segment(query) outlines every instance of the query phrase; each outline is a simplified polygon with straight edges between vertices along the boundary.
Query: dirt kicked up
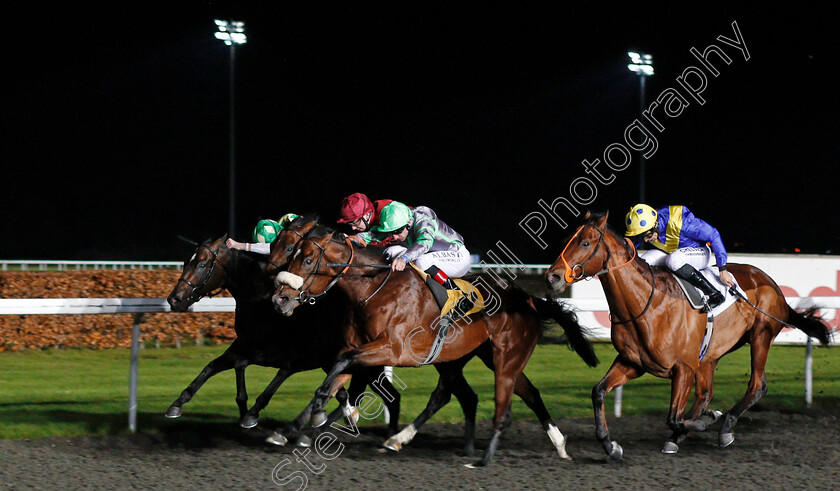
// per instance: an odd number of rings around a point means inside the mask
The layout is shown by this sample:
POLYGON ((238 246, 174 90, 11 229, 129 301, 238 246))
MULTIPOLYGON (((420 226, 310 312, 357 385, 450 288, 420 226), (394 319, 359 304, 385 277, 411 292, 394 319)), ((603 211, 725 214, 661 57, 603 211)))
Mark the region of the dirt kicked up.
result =
MULTIPOLYGON (((795 412, 751 410, 738 423, 734 445, 718 449, 716 426, 710 432, 690 434, 676 455, 664 455, 659 450, 669 433, 661 416, 635 416, 609 420, 612 435, 624 446, 624 460, 609 463, 595 437, 592 419, 555 419, 568 440, 567 449, 573 460, 561 460, 537 422, 515 420, 504 435, 494 462, 487 468, 471 469, 463 467, 476 459, 460 455, 462 425, 430 424, 422 428, 416 438, 398 454, 379 447, 384 439, 384 426, 363 427, 358 438, 336 433, 339 439, 330 445, 332 460, 321 458, 314 448, 307 451, 293 447, 267 447, 262 441, 265 429, 239 430, 235 424, 207 427, 180 421, 165 433, 148 435, 37 439, 25 441, 0 441, 0 488, 115 489, 313 489, 659 489, 759 489, 764 490, 835 489, 840 481, 840 415, 835 411, 804 410, 795 412)), ((489 422, 482 422, 477 429, 477 451, 482 452, 491 434, 489 422)))

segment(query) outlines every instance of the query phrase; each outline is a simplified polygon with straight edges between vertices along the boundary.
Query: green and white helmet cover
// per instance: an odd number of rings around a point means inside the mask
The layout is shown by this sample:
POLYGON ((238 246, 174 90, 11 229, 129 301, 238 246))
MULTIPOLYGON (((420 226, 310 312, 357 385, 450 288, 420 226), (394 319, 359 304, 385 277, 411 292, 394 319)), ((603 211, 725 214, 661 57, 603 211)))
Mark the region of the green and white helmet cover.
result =
POLYGON ((378 232, 385 233, 394 231, 408 224, 412 216, 412 212, 408 206, 398 201, 392 201, 383 208, 380 214, 379 223, 372 228, 373 231, 378 232))
POLYGON ((289 213, 285 215, 278 221, 266 219, 259 221, 253 232, 253 238, 254 242, 263 243, 272 243, 276 238, 278 233, 286 227, 290 223, 300 216, 298 215, 289 213))

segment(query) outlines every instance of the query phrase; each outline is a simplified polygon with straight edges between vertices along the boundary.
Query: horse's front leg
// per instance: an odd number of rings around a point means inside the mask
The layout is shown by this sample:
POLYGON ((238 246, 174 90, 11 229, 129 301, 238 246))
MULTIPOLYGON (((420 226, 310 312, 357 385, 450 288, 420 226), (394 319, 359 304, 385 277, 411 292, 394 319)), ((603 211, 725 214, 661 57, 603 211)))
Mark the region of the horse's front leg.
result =
POLYGON ((705 411, 713 397, 713 381, 714 371, 717 364, 718 360, 711 360, 701 364, 698 368, 695 374, 695 384, 694 401, 685 418, 682 428, 674 431, 669 440, 678 445, 686 436, 689 431, 704 431, 711 425, 718 421, 723 414, 719 411, 705 411))
POLYGON ((661 450, 663 453, 670 454, 678 453, 678 443, 683 435, 692 428, 686 425, 684 419, 684 412, 695 376, 695 370, 683 364, 678 364, 673 367, 671 375, 671 399, 669 412, 667 423, 669 427, 673 432, 672 437, 666 441, 661 450))
POLYGON ((630 365, 618 355, 608 371, 599 383, 594 386, 592 392, 592 397, 596 426, 596 437, 601 443, 607 455, 614 460, 621 460, 623 453, 622 447, 615 441, 611 441, 606 420, 605 405, 605 395, 614 388, 622 386, 628 382, 644 374, 642 370, 630 365))
POLYGON ((284 368, 279 370, 267 387, 257 398, 253 407, 248 410, 240 419, 240 425, 244 428, 251 428, 257 426, 259 419, 259 413, 265 408, 280 386, 291 374, 290 370, 284 368))
MULTIPOLYGON (((184 389, 180 395, 170 406, 164 415, 168 418, 176 418, 181 416, 182 412, 182 406, 190 401, 196 393, 208 379, 223 371, 233 368, 242 359, 238 353, 233 349, 233 344, 224 353, 206 365, 196 378, 184 389)), ((237 393, 239 393, 239 387, 237 387, 237 393)))

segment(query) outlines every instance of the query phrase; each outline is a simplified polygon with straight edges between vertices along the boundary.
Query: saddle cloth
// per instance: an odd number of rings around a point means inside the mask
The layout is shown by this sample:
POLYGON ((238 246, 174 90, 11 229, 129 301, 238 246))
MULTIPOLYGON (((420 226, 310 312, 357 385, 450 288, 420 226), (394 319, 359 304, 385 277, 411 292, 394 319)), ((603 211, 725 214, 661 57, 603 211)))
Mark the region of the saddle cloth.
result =
MULTIPOLYGON (((720 281, 719 276, 719 269, 714 266, 699 271, 714 287, 724 295, 724 302, 712 310, 709 315, 713 317, 725 311, 739 298, 729 292, 727 286, 720 281)), ((671 273, 681 287, 689 302, 694 309, 700 310, 705 307, 703 300, 704 294, 696 287, 686 280, 682 279, 671 273)), ((736 287, 740 293, 745 294, 736 281, 736 287)))
POLYGON ((448 299, 441 310, 441 316, 445 315, 457 306, 463 295, 471 300, 473 306, 466 312, 456 313, 452 316, 457 318, 479 312, 484 309, 484 300, 480 291, 473 285, 467 281, 459 278, 455 278, 451 280, 459 287, 459 290, 451 289, 447 290, 448 299))
MULTIPOLYGON (((473 306, 466 312, 460 312, 460 316, 456 313, 455 317, 460 317, 479 312, 484 309, 485 305, 483 296, 479 290, 472 283, 460 278, 450 278, 460 289, 447 289, 447 294, 448 298, 441 310, 441 318, 453 309, 464 295, 471 299, 473 306)), ((425 282, 429 275, 413 263, 409 263, 425 282)))

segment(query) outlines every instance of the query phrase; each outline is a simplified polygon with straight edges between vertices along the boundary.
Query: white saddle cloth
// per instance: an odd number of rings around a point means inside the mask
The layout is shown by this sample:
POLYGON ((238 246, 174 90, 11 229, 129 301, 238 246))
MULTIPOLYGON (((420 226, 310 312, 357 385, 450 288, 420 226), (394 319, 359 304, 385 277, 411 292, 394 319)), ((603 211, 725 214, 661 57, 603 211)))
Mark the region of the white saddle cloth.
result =
MULTIPOLYGON (((736 301, 738 297, 731 294, 726 286, 719 278, 719 270, 716 265, 699 271, 714 287, 724 295, 724 302, 712 310, 710 316, 715 316, 725 311, 736 301)), ((687 297, 689 301, 695 309, 701 309, 704 307, 703 300, 703 293, 696 287, 687 281, 680 278, 674 275, 687 297)), ((746 296, 745 292, 741 288, 735 281, 737 290, 746 296)))

